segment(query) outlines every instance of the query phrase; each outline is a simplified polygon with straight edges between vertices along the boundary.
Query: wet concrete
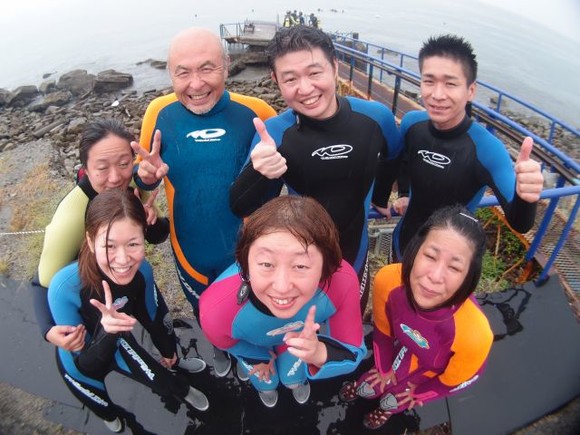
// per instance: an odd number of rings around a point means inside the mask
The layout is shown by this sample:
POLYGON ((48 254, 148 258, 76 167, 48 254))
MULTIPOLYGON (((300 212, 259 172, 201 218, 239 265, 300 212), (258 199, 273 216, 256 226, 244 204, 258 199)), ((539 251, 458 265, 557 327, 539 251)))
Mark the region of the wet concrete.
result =
MULTIPOLYGON (((525 425, 564 404, 580 393, 580 375, 577 369, 580 358, 580 327, 570 311, 565 296, 555 277, 539 290, 529 283, 521 290, 504 292, 482 299, 486 313, 490 319, 496 338, 486 372, 480 381, 460 395, 429 404, 417 410, 395 416, 376 434, 391 434, 418 431, 449 421, 454 434, 505 433, 525 425)), ((371 433, 362 426, 362 416, 377 406, 377 402, 360 399, 350 404, 341 403, 336 394, 345 380, 355 378, 372 364, 372 351, 357 372, 348 377, 312 383, 312 394, 306 405, 298 405, 287 390, 281 388, 278 405, 273 410, 263 406, 256 392, 249 383, 239 381, 231 372, 226 378, 215 378, 211 364, 211 349, 194 321, 183 319, 175 322, 181 353, 190 356, 198 355, 208 362, 208 367, 200 374, 178 373, 183 379, 206 393, 210 401, 210 410, 203 412, 188 409, 173 399, 162 399, 143 386, 116 373, 109 374, 106 381, 113 401, 122 408, 127 424, 126 433, 185 434, 358 434, 371 433)), ((3 363, 0 367, 0 379, 24 390, 54 400, 55 404, 47 413, 48 418, 68 428, 93 434, 108 433, 102 422, 81 406, 66 388, 56 369, 53 347, 40 338, 33 312, 29 285, 25 283, 0 279, 0 344, 3 350, 3 363)), ((146 333, 136 331, 144 345, 155 353, 146 333)), ((370 333, 365 337, 370 350, 370 333)))

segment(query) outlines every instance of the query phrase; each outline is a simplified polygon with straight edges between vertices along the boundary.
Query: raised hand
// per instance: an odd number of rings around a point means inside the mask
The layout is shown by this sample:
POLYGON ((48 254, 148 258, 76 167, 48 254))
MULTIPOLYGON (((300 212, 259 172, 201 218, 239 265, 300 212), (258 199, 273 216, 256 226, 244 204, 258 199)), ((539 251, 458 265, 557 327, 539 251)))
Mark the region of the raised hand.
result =
POLYGON ((274 141, 269 134, 263 121, 259 118, 254 118, 253 121, 257 132, 260 137, 260 142, 257 143, 250 155, 253 167, 258 172, 269 179, 276 179, 281 177, 287 170, 286 159, 277 151, 277 147, 274 141))
POLYGON ((271 358, 268 363, 262 363, 254 364, 252 369, 249 371, 249 375, 256 375, 261 381, 270 382, 270 374, 275 374, 275 367, 274 363, 276 358, 276 354, 271 351, 269 351, 271 358))
MULTIPOLYGON (((147 200, 143 204, 146 214, 147 218, 147 225, 153 225, 157 220, 157 212, 154 206, 154 202, 159 192, 159 189, 155 189, 149 196, 147 200)), ((138 188, 135 188, 134 191, 135 196, 143 202, 142 193, 138 188)))
POLYGON ((65 350, 75 352, 83 349, 85 342, 86 330, 83 324, 79 324, 78 326, 58 325, 53 326, 46 334, 46 339, 51 343, 65 350))
POLYGON ((156 130, 154 136, 151 152, 148 152, 135 141, 131 142, 131 146, 133 150, 141 159, 137 173, 139 177, 144 184, 150 185, 154 184, 163 178, 168 173, 169 169, 168 165, 164 163, 160 156, 161 138, 161 134, 160 130, 156 130))
POLYGON ((522 143, 520 152, 516 161, 514 169, 516 176, 516 192, 519 197, 525 201, 532 203, 538 201, 542 190, 544 181, 540 164, 530 158, 533 147, 533 139, 527 136, 522 143))
POLYGON ((107 333, 114 334, 127 331, 131 331, 136 323, 136 319, 130 316, 125 313, 119 312, 117 310, 113 305, 111 290, 107 282, 102 280, 105 299, 105 304, 103 304, 99 301, 95 299, 90 299, 90 303, 100 311, 102 316, 101 323, 104 329, 107 333))
POLYGON ((289 332, 285 334, 284 341, 288 347, 288 352, 294 356, 299 358, 306 363, 320 367, 327 361, 327 350, 325 344, 318 340, 317 332, 320 328, 319 324, 315 322, 316 306, 312 306, 308 311, 302 331, 298 332, 289 332))

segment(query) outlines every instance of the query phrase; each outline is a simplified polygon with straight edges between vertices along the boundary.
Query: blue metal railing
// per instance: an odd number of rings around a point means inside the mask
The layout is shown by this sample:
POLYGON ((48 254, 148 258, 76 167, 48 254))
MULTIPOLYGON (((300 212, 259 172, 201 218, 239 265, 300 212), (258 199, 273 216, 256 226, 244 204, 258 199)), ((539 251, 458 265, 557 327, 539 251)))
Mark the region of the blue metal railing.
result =
MULTIPOLYGON (((541 198, 549 201, 535 235, 526 254, 525 260, 530 261, 536 254, 543 241, 561 198, 570 196, 576 198, 555 246, 535 284, 541 284, 548 279, 550 270, 574 227, 580 204, 580 164, 554 145, 557 130, 569 135, 571 141, 580 147, 580 131, 540 109, 494 86, 478 81, 478 85, 492 93, 497 101, 492 108, 478 102, 473 102, 476 120, 486 117, 493 121, 493 125, 488 125, 488 129, 495 135, 497 126, 501 126, 503 131, 515 132, 522 136, 531 136, 542 151, 541 158, 545 170, 559 175, 554 188, 543 190, 541 198), (506 100, 514 102, 550 124, 546 138, 532 131, 500 112, 506 104, 506 100)), ((399 110, 398 96, 405 91, 404 86, 419 90, 420 80, 416 57, 394 50, 389 49, 344 35, 334 34, 333 38, 339 59, 350 66, 349 79, 352 83, 357 70, 363 72, 366 77, 364 81, 368 98, 374 98, 373 86, 388 84, 393 90, 391 109, 396 116, 402 117, 405 112, 399 110), (369 54, 374 49, 380 56, 369 54), (387 56, 393 57, 393 61, 387 60, 387 56)), ((498 206, 498 200, 492 196, 485 196, 480 203, 479 207, 498 206)), ((378 213, 373 211, 370 217, 375 218, 381 217, 378 213)))

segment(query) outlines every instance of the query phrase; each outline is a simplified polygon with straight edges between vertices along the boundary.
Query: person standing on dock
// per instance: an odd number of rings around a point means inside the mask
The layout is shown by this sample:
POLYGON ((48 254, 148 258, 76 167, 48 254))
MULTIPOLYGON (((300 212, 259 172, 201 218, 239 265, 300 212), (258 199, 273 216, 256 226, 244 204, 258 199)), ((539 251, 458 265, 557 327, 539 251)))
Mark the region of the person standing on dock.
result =
MULTIPOLYGON (((476 90, 477 63, 471 45, 461 37, 449 35, 428 38, 419 53, 419 67, 421 75, 421 95, 426 111, 411 111, 403 117, 400 128, 404 160, 402 178, 408 180, 409 196, 397 199, 393 204, 393 208, 403 215, 393 234, 393 253, 396 259, 400 260, 411 238, 435 210, 444 206, 459 203, 465 205, 471 212, 476 208, 487 187, 491 187, 499 202, 511 227, 521 233, 529 231, 534 222, 536 207, 544 183, 540 164, 530 158, 534 141, 529 137, 524 139, 519 155, 514 165, 504 144, 481 125, 473 121, 468 115, 476 90)), ((390 206, 376 207, 382 214, 390 216, 390 206)), ((383 204, 388 203, 388 197, 382 197, 383 204)))
MULTIPOLYGON (((230 211, 228 199, 229 187, 241 170, 255 132, 253 118, 264 120, 276 115, 276 111, 261 99, 228 92, 225 88, 229 59, 218 36, 206 29, 192 28, 179 33, 173 40, 169 51, 168 66, 174 93, 157 98, 150 103, 145 113, 139 144, 133 143, 133 148, 139 155, 135 171, 135 182, 144 189, 152 190, 164 179, 171 223, 170 238, 180 283, 197 319, 199 312, 198 300, 201 294, 234 260, 235 245, 241 220, 230 211)), ((226 376, 231 366, 231 359, 216 348, 214 359, 214 370, 218 377, 226 376)))
POLYGON ((343 258, 355 268, 361 282, 361 311, 366 309, 369 288, 367 255, 368 247, 367 220, 373 192, 381 198, 385 189, 390 189, 397 174, 393 169, 399 154, 399 133, 392 113, 382 104, 351 97, 337 97, 338 63, 334 46, 330 37, 321 30, 305 26, 295 26, 288 29, 280 29, 267 48, 272 78, 278 85, 282 96, 290 109, 265 123, 254 119, 257 132, 248 162, 230 190, 230 204, 234 213, 241 217, 247 216, 273 197, 279 195, 285 184, 289 193, 309 196, 319 201, 329 213, 339 230, 343 258))

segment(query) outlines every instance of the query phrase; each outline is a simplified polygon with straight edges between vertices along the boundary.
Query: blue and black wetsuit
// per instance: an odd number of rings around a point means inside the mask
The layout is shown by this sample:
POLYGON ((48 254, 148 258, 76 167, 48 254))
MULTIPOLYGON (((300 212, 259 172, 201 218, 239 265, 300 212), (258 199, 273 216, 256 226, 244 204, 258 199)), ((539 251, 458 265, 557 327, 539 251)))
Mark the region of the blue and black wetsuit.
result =
MULTIPOLYGON (((368 296, 368 271, 367 258, 368 244, 367 221, 373 191, 388 192, 396 177, 395 164, 400 149, 399 134, 392 113, 382 104, 351 97, 338 97, 339 111, 332 117, 325 120, 316 120, 290 110, 265 122, 267 130, 277 145, 279 153, 286 159, 288 169, 281 179, 268 179, 255 170, 250 161, 230 189, 230 203, 233 211, 239 216, 246 216, 280 193, 285 184, 289 193, 309 196, 320 202, 328 212, 338 228, 343 258, 354 267, 361 281, 361 301, 363 310, 368 296)), ((254 147, 261 139, 256 135, 253 142, 254 147)))
POLYGON ((437 130, 429 119, 426 111, 413 111, 404 116, 400 128, 405 170, 408 177, 410 202, 406 212, 395 229, 393 240, 394 253, 400 260, 405 248, 414 234, 435 210, 447 205, 462 204, 472 211, 476 208, 487 187, 491 188, 499 201, 509 224, 518 232, 527 232, 534 223, 536 204, 523 201, 516 193, 516 179, 512 161, 503 143, 483 127, 466 116, 458 126, 446 131, 437 130))
MULTIPOLYGON (((48 297, 51 311, 57 325, 77 325, 83 322, 87 331, 84 348, 79 352, 71 352, 57 347, 57 365, 67 387, 81 402, 102 419, 112 422, 119 414, 108 394, 104 381, 106 375, 113 370, 131 378, 149 387, 156 393, 166 397, 174 396, 182 399, 188 394, 189 384, 180 381, 138 344, 131 332, 109 334, 102 328, 100 311, 89 303, 89 299, 97 299, 104 303, 104 298, 81 285, 77 261, 58 272, 52 280, 48 292, 48 297)), ((164 358, 172 358, 176 351, 176 340, 171 319, 166 305, 154 282, 150 264, 144 261, 133 280, 128 285, 117 285, 104 276, 110 286, 114 305, 118 306, 118 311, 134 316, 150 334, 154 344, 164 358)))

